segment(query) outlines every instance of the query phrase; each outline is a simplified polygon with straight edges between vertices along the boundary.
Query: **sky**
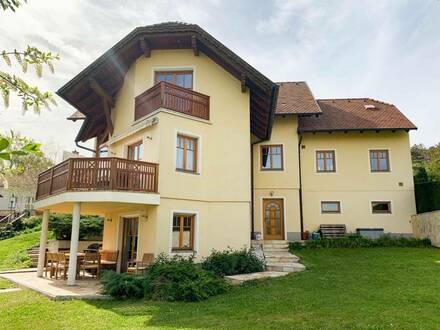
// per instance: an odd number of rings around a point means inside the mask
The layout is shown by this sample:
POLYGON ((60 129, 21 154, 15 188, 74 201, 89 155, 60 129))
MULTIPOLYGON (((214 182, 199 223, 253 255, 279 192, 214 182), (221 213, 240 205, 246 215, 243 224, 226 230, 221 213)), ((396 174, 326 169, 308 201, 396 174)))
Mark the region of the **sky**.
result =
MULTIPOLYGON (((22 76, 28 81, 44 90, 55 91, 136 27, 170 21, 178 21, 198 24, 254 67, 273 81, 307 81, 316 98, 368 97, 394 104, 419 128, 410 134, 411 143, 422 143, 428 146, 440 143, 440 112, 438 99, 440 92, 440 0, 393 0, 385 1, 337 0, 315 1, 301 0, 241 0, 133 1, 75 0, 52 1, 48 0, 29 0, 15 12, 0 12, 0 50, 22 49, 29 45, 60 54, 60 60, 55 63, 55 75, 46 70, 40 80, 32 70, 22 76)), ((58 105, 50 111, 44 110, 38 115, 30 111, 23 115, 18 100, 13 100, 7 110, 0 101, 0 131, 13 130, 37 140, 51 153, 75 149, 74 139, 81 124, 65 120, 75 109, 56 96, 58 105)), ((12 70, 1 63, 0 70, 12 70)))

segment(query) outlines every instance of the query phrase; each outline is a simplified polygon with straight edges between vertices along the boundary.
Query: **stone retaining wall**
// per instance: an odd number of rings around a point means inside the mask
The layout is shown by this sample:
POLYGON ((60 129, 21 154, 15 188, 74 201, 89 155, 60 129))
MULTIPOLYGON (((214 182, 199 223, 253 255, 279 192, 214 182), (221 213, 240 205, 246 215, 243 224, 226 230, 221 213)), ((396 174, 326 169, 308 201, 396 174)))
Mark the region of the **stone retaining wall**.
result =
POLYGON ((431 241, 433 246, 440 247, 440 210, 437 211, 429 212, 413 215, 411 220, 413 229, 414 236, 417 238, 429 238, 431 241))

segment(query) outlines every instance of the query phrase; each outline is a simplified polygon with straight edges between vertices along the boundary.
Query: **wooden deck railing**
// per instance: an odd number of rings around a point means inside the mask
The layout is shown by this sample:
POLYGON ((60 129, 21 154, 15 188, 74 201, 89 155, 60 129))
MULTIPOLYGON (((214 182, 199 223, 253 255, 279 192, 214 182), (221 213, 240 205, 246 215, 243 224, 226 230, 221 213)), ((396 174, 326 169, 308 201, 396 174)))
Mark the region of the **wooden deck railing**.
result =
POLYGON ((72 158, 65 161, 40 174, 38 180, 36 198, 37 200, 66 191, 121 191, 144 192, 158 192, 158 164, 139 161, 135 161, 112 157, 107 158, 72 158))
POLYGON ((193 116, 207 120, 209 120, 209 115, 210 101, 209 96, 165 82, 159 82, 151 88, 146 91, 135 98, 135 120, 139 119, 156 110, 159 108, 166 108, 181 113, 193 116))

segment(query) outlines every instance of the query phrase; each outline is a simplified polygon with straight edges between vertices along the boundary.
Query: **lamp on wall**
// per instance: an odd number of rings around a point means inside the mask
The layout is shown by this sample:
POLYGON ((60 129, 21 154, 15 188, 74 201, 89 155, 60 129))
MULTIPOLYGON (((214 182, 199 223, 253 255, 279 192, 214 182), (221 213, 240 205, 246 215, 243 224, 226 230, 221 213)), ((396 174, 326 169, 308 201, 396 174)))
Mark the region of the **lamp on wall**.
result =
POLYGON ((274 195, 274 191, 270 191, 270 193, 269 193, 271 197, 274 195))

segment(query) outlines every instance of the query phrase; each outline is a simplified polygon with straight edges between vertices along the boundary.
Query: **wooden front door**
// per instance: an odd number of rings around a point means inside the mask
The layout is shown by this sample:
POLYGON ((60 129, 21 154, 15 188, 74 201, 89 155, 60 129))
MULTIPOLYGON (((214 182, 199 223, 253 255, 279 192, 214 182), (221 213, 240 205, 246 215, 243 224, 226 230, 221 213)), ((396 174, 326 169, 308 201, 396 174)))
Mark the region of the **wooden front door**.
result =
POLYGON ((284 229, 284 210, 283 199, 263 199, 263 222, 264 240, 285 240, 284 229))
POLYGON ((138 222, 139 222, 138 218, 123 218, 123 232, 121 268, 121 272, 126 272, 127 270, 128 262, 132 262, 137 260, 138 233, 138 222))

